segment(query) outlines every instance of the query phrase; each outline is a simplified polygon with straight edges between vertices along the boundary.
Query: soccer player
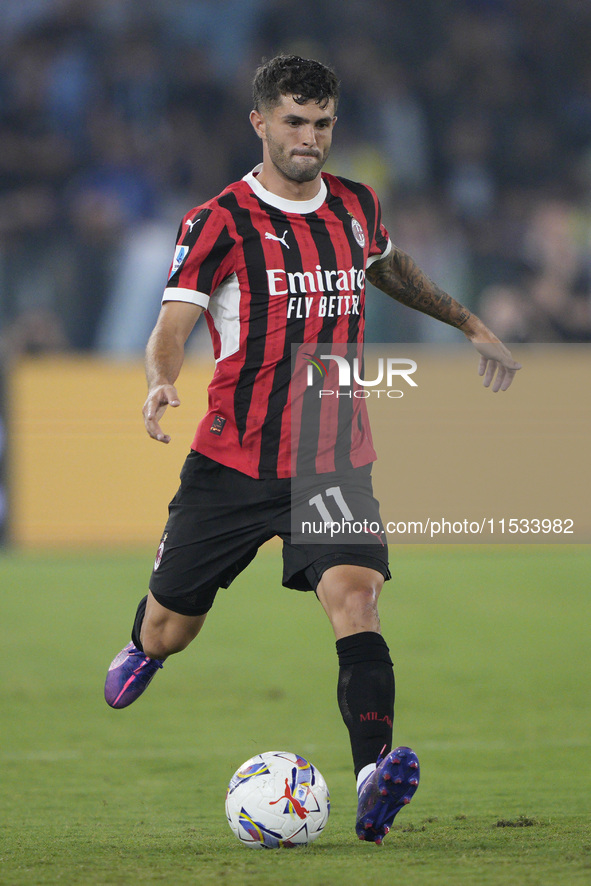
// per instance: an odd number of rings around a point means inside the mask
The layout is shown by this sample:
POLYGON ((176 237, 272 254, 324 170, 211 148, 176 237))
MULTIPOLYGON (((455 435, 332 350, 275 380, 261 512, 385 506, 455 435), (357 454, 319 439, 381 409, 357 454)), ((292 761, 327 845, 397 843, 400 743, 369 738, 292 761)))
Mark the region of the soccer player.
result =
POLYGON ((379 200, 368 186, 320 172, 331 148, 339 86, 333 71, 313 60, 281 55, 263 64, 255 74, 250 122, 262 143, 263 163, 183 218, 160 314, 145 351, 149 392, 143 410, 146 430, 157 442, 170 442, 160 423, 166 408, 181 405, 175 383, 181 369, 185 343, 200 314, 205 312, 217 364, 208 392, 208 412, 197 428, 157 553, 147 596, 138 605, 130 642, 110 664, 104 694, 111 707, 123 708, 137 699, 169 656, 184 649, 199 634, 219 588, 226 588, 254 557, 261 544, 277 534, 283 541, 283 586, 316 593, 334 629, 339 668, 337 701, 349 734, 359 795, 356 831, 360 838, 380 844, 398 811, 410 800, 419 782, 419 766, 415 753, 404 746, 391 751, 394 704, 394 675, 388 646, 381 634, 377 603, 384 580, 389 579, 387 546, 371 484, 371 463, 375 460, 363 399, 346 399, 318 411, 312 459, 308 426, 305 448, 297 434, 297 397, 292 378, 291 345, 322 343, 322 349, 360 346, 364 335, 365 278, 396 300, 460 329, 480 354, 480 373, 495 392, 508 389, 519 366, 506 348, 479 319, 434 284, 391 240, 382 222, 379 200), (302 509, 339 504, 341 511, 377 521, 381 529, 374 537, 307 543, 292 539, 292 487, 302 474, 304 491, 293 506, 302 509))

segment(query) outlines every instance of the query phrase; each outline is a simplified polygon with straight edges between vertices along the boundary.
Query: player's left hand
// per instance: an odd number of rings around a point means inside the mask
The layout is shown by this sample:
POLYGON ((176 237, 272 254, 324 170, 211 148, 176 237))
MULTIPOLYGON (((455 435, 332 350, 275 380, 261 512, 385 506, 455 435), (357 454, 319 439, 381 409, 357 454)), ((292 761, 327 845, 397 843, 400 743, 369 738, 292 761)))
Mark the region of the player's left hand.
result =
POLYGON ((493 382, 492 392, 506 391, 511 384, 517 371, 521 368, 521 364, 514 360, 508 348, 498 339, 490 341, 475 341, 471 339, 473 345, 480 354, 479 375, 484 376, 483 385, 488 388, 493 382))

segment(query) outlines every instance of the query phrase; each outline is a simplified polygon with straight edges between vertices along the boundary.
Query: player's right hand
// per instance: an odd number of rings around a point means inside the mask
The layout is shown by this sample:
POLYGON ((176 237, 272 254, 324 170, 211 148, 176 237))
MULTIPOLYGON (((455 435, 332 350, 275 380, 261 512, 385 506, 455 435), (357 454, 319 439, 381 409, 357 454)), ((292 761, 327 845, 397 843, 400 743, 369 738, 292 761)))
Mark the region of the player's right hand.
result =
POLYGON ((159 422, 168 406, 177 407, 180 405, 180 400, 176 389, 174 385, 166 384, 155 386, 150 390, 142 410, 146 429, 150 437, 160 442, 169 443, 172 438, 163 432, 160 426, 159 422))

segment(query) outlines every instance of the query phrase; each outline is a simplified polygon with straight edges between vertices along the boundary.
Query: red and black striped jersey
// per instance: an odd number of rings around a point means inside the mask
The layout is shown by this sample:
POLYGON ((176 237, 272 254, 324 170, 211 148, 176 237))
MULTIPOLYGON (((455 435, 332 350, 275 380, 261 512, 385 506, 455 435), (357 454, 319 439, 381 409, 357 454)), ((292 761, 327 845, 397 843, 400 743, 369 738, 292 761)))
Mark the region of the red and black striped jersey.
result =
MULTIPOLYGON (((323 173, 319 193, 310 201, 289 201, 267 191, 257 182, 258 167, 239 181, 228 186, 220 195, 190 211, 181 222, 169 279, 162 301, 185 301, 203 306, 213 343, 216 368, 208 390, 208 412, 197 428, 192 448, 223 464, 256 478, 288 477, 304 471, 303 457, 298 457, 298 433, 293 433, 297 408, 291 383, 293 346, 308 344, 323 351, 363 343, 366 267, 375 260, 384 257, 392 247, 382 222, 379 202, 371 187, 323 173)), ((300 427, 307 440, 301 451, 311 452, 310 439, 315 437, 312 473, 364 465, 376 459, 364 399, 343 398, 336 404, 321 403, 314 412, 317 428, 300 427)))

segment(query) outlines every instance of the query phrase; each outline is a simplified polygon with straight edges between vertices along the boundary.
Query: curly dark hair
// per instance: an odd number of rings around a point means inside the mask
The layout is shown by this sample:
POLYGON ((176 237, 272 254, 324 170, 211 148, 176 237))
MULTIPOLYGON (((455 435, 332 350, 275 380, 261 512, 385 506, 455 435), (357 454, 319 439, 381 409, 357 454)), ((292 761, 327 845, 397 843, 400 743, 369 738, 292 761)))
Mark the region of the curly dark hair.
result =
POLYGON ((313 100, 324 110, 330 99, 334 100, 336 110, 339 94, 339 82, 333 70, 313 59, 305 59, 295 55, 279 55, 263 63, 256 71, 253 83, 253 95, 254 107, 258 112, 262 107, 271 108, 279 103, 282 95, 292 96, 299 105, 313 100))

